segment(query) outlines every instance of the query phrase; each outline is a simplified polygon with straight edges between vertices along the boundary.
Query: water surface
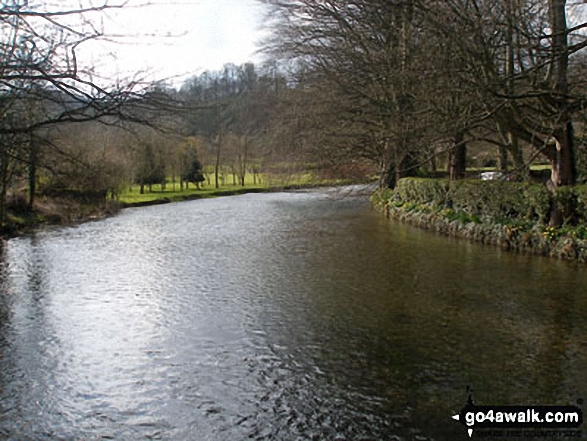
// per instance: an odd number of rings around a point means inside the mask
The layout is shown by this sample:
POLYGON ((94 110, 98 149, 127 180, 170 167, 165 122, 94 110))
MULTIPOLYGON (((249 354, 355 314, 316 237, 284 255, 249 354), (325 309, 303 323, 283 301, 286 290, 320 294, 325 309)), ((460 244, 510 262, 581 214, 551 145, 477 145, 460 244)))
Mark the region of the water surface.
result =
POLYGON ((467 439, 464 428, 449 417, 465 405, 467 384, 473 386, 478 404, 575 404, 577 399, 587 397, 587 271, 582 267, 532 256, 521 256, 442 237, 389 222, 370 209, 366 198, 337 189, 301 192, 245 195, 126 210, 114 218, 10 240, 4 244, 0 277, 0 438, 16 439, 323 440, 453 440, 467 439))

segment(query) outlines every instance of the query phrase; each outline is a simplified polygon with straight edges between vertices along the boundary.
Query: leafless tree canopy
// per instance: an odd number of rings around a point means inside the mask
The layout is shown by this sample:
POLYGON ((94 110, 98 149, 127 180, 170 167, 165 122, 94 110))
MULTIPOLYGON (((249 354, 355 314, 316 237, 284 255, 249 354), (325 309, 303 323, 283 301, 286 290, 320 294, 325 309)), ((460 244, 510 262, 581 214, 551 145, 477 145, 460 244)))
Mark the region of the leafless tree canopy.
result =
POLYGON ((585 81, 579 73, 584 65, 584 50, 587 45, 586 5, 562 0, 539 1, 534 0, 262 0, 270 7, 274 34, 266 43, 266 52, 292 66, 307 85, 323 93, 310 96, 330 107, 321 126, 331 128, 330 139, 345 133, 354 137, 345 144, 358 156, 375 146, 382 172, 382 181, 390 185, 407 173, 414 173, 442 153, 448 153, 451 179, 464 177, 467 144, 483 141, 488 145, 498 146, 503 155, 513 157, 517 174, 523 178, 528 166, 522 147, 529 146, 552 164, 552 186, 572 185, 577 177, 575 166, 575 122, 585 107, 585 81))
MULTIPOLYGON (((118 121, 140 121, 145 109, 155 107, 152 99, 137 82, 113 80, 111 85, 106 87, 93 81, 92 66, 80 66, 77 54, 79 48, 88 41, 101 38, 104 32, 99 26, 101 14, 107 10, 124 7, 122 2, 103 3, 79 2, 78 7, 40 0, 5 0, 0 6, 0 221, 4 221, 7 190, 13 178, 27 170, 30 189, 30 207, 33 203, 38 162, 44 150, 49 149, 58 154, 65 154, 51 141, 58 129, 68 124, 99 120, 106 124, 112 124, 118 121)), ((84 161, 77 160, 78 167, 85 165, 84 161)), ((73 159, 72 155, 62 155, 63 158, 73 159)))

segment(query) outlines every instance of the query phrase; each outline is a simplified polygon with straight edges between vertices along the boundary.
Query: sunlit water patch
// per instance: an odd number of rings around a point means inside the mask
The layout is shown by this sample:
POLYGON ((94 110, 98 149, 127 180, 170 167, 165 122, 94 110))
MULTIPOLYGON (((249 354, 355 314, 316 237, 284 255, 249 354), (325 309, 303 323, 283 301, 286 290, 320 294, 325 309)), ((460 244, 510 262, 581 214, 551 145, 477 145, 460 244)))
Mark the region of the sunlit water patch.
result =
POLYGON ((0 317, 0 437, 12 439, 141 439, 229 440, 246 439, 444 440, 465 439, 465 429, 449 417, 465 405, 467 384, 474 387, 477 401, 486 404, 574 404, 577 398, 587 397, 587 290, 587 274, 583 268, 556 261, 504 253, 497 249, 447 239, 388 222, 370 209, 366 198, 349 191, 323 190, 303 192, 246 195, 127 210, 113 218, 10 240, 4 244, 1 272, 0 317))

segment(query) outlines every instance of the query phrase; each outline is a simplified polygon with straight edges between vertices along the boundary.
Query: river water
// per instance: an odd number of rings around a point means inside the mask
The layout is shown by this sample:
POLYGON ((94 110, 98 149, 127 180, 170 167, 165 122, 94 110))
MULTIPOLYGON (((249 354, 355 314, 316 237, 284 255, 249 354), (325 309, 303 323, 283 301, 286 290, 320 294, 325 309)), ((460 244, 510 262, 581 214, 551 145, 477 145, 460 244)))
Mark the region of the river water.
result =
POLYGON ((0 439, 47 439, 284 440, 468 440, 464 427, 450 418, 461 409, 467 400, 466 385, 472 386, 477 404, 576 404, 578 398, 587 398, 587 269, 569 263, 512 254, 391 223, 370 209, 367 198, 343 189, 283 193, 255 194, 131 209, 109 219, 5 241, 0 272, 0 439))

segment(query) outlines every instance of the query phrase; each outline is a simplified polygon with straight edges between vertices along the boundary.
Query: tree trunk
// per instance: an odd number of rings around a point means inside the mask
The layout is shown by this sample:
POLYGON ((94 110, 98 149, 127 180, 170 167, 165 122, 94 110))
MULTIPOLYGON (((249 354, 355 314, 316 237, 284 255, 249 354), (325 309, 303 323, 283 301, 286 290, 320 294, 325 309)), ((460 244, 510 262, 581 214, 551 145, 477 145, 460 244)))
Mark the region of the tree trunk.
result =
POLYGON ((551 165, 551 181, 554 187, 567 186, 574 185, 576 176, 574 152, 573 127, 572 122, 568 122, 564 128, 558 130, 554 133, 554 137, 556 146, 550 159, 551 165))
POLYGON ((554 188, 566 185, 574 185, 576 171, 574 153, 573 126, 571 118, 566 109, 567 105, 568 83, 567 75, 568 71, 568 30, 566 20, 566 0, 550 0, 549 4, 552 34, 552 60, 549 73, 555 93, 555 97, 559 102, 561 113, 559 120, 563 122, 554 130, 555 149, 550 152, 551 170, 551 182, 554 188))
POLYGON ((6 220, 6 201, 7 197, 8 177, 8 163, 9 159, 5 146, 4 148, 0 147, 2 150, 0 154, 0 187, 0 225, 4 224, 6 220))
MULTIPOLYGON (((569 60, 568 49, 568 31, 566 19, 566 0, 549 0, 549 6, 552 34, 552 57, 549 74, 554 93, 553 97, 557 100, 560 111, 559 120, 561 124, 554 130, 553 135, 555 142, 555 148, 551 149, 549 157, 551 164, 551 177, 550 186, 552 191, 556 191, 559 186, 574 185, 576 177, 576 172, 574 148, 574 134, 571 116, 568 112, 568 64, 569 60)), ((563 217, 559 205, 554 203, 551 212, 550 225, 559 227, 562 223, 563 217)))
POLYGON ((520 147, 518 137, 511 131, 507 133, 507 144, 506 148, 512 157, 514 162, 516 175, 519 180, 526 181, 529 176, 529 166, 525 162, 522 149, 520 147))
POLYGON ((452 181, 462 179, 465 177, 466 169, 466 142, 464 139, 464 133, 460 131, 456 133, 454 141, 454 147, 450 153, 449 160, 449 179, 452 181))
MULTIPOLYGON (((396 140, 393 144, 393 149, 389 159, 383 159, 380 164, 380 178, 379 182, 380 188, 394 188, 399 180, 406 177, 415 175, 416 166, 415 165, 415 161, 411 153, 406 151, 405 147, 406 143, 405 140, 396 140)), ((387 141, 385 150, 389 149, 389 144, 387 141)))
POLYGON ((562 94, 566 94, 568 90, 568 62, 569 58, 568 51, 568 31, 566 19, 566 0, 550 0, 549 5, 552 34, 552 59, 550 67, 549 75, 555 90, 562 94))
POLYGON ((219 133, 218 138, 215 167, 215 188, 218 189, 219 187, 219 172, 220 162, 221 146, 221 142, 222 138, 221 133, 219 133))
POLYGON ((508 167, 507 163, 508 155, 508 151, 505 145, 500 145, 498 146, 499 158, 498 163, 499 171, 505 174, 506 173, 508 172, 508 167))
POLYGON ((36 177, 37 165, 37 145, 33 139, 30 139, 29 150, 29 159, 28 176, 29 192, 28 209, 32 212, 34 204, 36 189, 36 183, 37 175, 36 177))
MULTIPOLYGON (((390 157, 391 153, 389 144, 389 140, 386 140, 383 146, 381 155, 379 159, 379 188, 382 190, 386 188, 395 188, 395 169, 393 165, 393 162, 390 157)), ((395 155, 395 148, 394 153, 395 155)))
POLYGON ((552 60, 549 73, 552 83, 561 111, 559 118, 561 125, 554 130, 555 149, 551 153, 551 182, 555 188, 564 185, 573 185, 575 181, 575 166, 573 132, 573 127, 571 117, 566 109, 568 88, 567 74, 568 70, 568 33, 565 8, 567 0, 550 0, 549 4, 552 34, 552 60))
POLYGON ((395 143, 395 172, 394 187, 400 179, 407 176, 407 171, 405 167, 407 160, 407 154, 405 151, 405 140, 402 139, 401 141, 395 143))
POLYGON ((248 145, 247 138, 245 135, 244 140, 244 144, 243 149, 244 147, 243 157, 241 163, 241 172, 240 176, 241 182, 241 186, 244 187, 245 185, 246 170, 247 160, 247 155, 248 145))

